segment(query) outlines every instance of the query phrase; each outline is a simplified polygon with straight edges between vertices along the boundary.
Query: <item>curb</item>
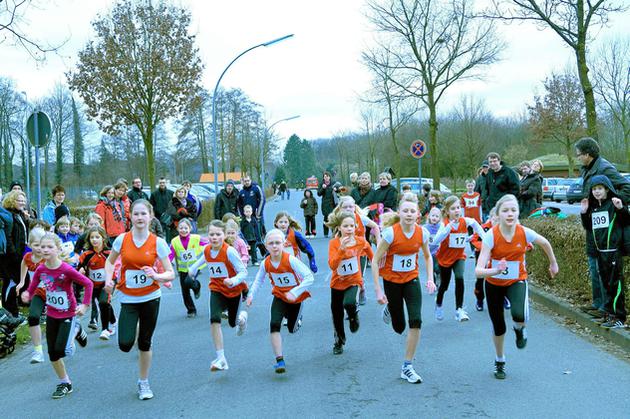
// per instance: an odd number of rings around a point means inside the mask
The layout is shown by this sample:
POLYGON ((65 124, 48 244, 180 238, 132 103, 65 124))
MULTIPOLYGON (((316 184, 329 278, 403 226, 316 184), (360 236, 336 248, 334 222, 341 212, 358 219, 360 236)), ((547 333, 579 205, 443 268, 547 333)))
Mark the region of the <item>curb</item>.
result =
POLYGON ((588 330, 595 335, 603 338, 615 344, 625 351, 630 353, 630 333, 627 329, 623 330, 617 329, 608 329, 601 327, 592 321, 592 317, 575 309, 572 305, 552 294, 545 291, 529 282, 528 289, 532 300, 565 317, 569 318, 588 330))

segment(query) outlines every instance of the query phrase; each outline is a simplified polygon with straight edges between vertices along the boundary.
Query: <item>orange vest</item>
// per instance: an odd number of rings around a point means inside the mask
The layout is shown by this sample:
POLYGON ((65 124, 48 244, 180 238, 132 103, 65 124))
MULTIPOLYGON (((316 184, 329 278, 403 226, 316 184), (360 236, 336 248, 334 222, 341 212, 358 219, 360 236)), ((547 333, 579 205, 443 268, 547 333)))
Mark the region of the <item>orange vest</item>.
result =
MULTIPOLYGON (((38 266, 44 264, 44 260, 42 259, 37 263, 32 260, 33 255, 32 252, 29 252, 24 255, 23 259, 28 271, 29 279, 32 280, 34 273, 38 266)), ((46 302, 46 290, 43 282, 40 280, 40 286, 37 287, 34 294, 40 296, 46 302)))
POLYGON ((525 263, 525 255, 528 245, 526 239, 525 228, 521 225, 516 225, 516 229, 511 242, 507 242, 501 233, 498 225, 492 228, 494 240, 494 245, 490 253, 490 267, 496 267, 498 262, 502 259, 505 259, 508 265, 505 271, 498 275, 486 279, 489 283, 499 286, 508 286, 516 282, 528 279, 525 263))
POLYGON ((300 250, 295 237, 295 233, 293 229, 292 228, 288 228, 287 233, 283 247, 288 250, 288 248, 292 248, 293 252, 292 255, 299 259, 300 257, 300 250))
POLYGON ((481 197, 478 192, 474 192, 471 194, 466 193, 462 194, 460 201, 461 201, 461 205, 464 209, 464 216, 466 217, 473 218, 481 224, 480 214, 481 202, 481 197))
POLYGON ((245 282, 241 283, 236 286, 231 288, 224 284, 225 279, 234 277, 237 273, 232 264, 229 260, 227 252, 230 247, 227 243, 224 243, 214 259, 211 255, 211 246, 209 245, 204 248, 204 255, 210 276, 209 290, 220 293, 228 298, 232 298, 241 294, 241 292, 247 288, 245 282))
POLYGON ((365 238, 366 230, 366 228, 362 221, 361 216, 357 210, 355 210, 355 224, 356 222, 355 236, 365 238))
POLYGON ((86 275, 93 282, 95 287, 100 287, 104 286, 105 276, 104 270, 106 261, 110 251, 105 251, 97 254, 92 250, 83 253, 80 257, 80 264, 82 265, 85 260, 89 255, 94 254, 90 259, 86 268, 86 275))
MULTIPOLYGON (((458 260, 466 260, 465 251, 467 232, 467 227, 466 220, 461 216, 458 221, 458 229, 455 231, 451 230, 449 234, 440 244, 440 246, 436 255, 439 265, 445 267, 450 267, 458 260)), ((448 226, 449 222, 445 219, 444 225, 448 226)))
POLYGON ((360 261, 360 257, 366 255, 372 260, 373 254, 372 249, 368 242, 362 237, 355 237, 356 244, 353 246, 342 251, 340 249, 340 238, 336 237, 329 242, 329 265, 332 271, 332 275, 330 284, 331 288, 339 290, 344 290, 354 285, 363 286, 363 280, 360 261))
POLYGON ((395 283, 406 283, 418 277, 418 254, 423 242, 423 235, 422 228, 415 224, 413 234, 409 239, 405 235, 399 222, 393 226, 394 238, 388 249, 385 259, 384 266, 380 269, 380 273, 383 279, 395 283))
POLYGON ((293 304, 300 303, 311 296, 309 292, 303 292, 294 303, 287 300, 284 294, 300 284, 302 279, 295 272, 291 266, 290 261, 290 256, 287 252, 283 252, 278 267, 274 267, 269 256, 266 257, 263 263, 268 276, 271 282, 272 288, 272 294, 276 297, 288 303, 293 304))
POLYGON ((154 234, 150 233, 144 244, 138 248, 133 241, 132 233, 129 232, 124 235, 122 245, 120 250, 121 260, 121 273, 119 282, 117 288, 126 295, 139 297, 148 295, 158 290, 160 286, 158 282, 146 276, 142 271, 142 267, 147 266, 152 267, 158 258, 157 249, 157 238, 154 234))

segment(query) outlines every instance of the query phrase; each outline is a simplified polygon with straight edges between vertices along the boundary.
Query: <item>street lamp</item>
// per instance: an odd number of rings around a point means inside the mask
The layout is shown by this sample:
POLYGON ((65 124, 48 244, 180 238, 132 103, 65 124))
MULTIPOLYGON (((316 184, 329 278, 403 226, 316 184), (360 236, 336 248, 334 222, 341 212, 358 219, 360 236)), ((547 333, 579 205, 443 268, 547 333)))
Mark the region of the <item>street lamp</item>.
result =
POLYGON ((260 149, 260 156, 261 178, 261 187, 264 194, 265 189, 264 168, 264 143, 266 138, 270 136, 271 130, 276 124, 287 121, 299 118, 301 115, 296 115, 278 120, 269 126, 265 131, 265 135, 262 142, 260 149))
POLYGON ((267 47, 293 37, 295 34, 290 34, 279 38, 253 46, 238 54, 228 65, 223 71, 216 83, 212 97, 212 130, 213 152, 213 161, 214 181, 215 193, 218 193, 218 167, 217 144, 216 121, 216 109, 215 105, 218 88, 223 77, 227 71, 240 57, 253 50, 259 47, 267 47))

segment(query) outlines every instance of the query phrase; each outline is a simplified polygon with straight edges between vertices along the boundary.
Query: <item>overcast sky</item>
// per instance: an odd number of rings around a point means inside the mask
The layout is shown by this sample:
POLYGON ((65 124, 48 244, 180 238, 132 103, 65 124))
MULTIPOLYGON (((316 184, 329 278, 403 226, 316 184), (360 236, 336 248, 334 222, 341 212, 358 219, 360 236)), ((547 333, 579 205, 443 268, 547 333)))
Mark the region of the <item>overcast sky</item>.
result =
MULTIPOLYGON (((302 118, 276 125, 275 131, 286 138, 293 133, 309 139, 328 137, 336 134, 360 129, 358 95, 368 87, 370 76, 359 60, 361 51, 371 44, 371 36, 365 14, 364 0, 238 0, 222 1, 188 0, 178 3, 191 8, 193 18, 192 31, 197 34, 197 40, 205 67, 203 83, 210 92, 224 67, 240 52, 254 45, 291 33, 295 34, 294 38, 267 48, 259 48, 242 57, 226 74, 222 82, 223 88, 239 87, 263 107, 270 122, 297 114, 302 118)), ((484 100, 488 109, 496 115, 503 116, 522 113, 525 106, 541 88, 541 81, 554 70, 560 71, 574 62, 573 54, 551 30, 539 31, 531 24, 513 24, 499 29, 508 46, 501 62, 490 67, 484 81, 463 83, 450 89, 441 106, 443 113, 457 102, 462 94, 471 94, 484 100)), ((41 2, 41 10, 29 9, 29 30, 35 37, 53 42, 69 39, 58 55, 50 54, 44 65, 37 65, 24 52, 0 43, 0 76, 14 78, 18 91, 26 91, 30 100, 46 95, 56 81, 64 81, 64 73, 75 66, 77 53, 92 36, 91 22, 98 13, 107 13, 114 1, 107 0, 57 0, 41 2)), ((619 35, 630 36, 630 12, 615 16, 609 27, 594 33, 598 43, 619 35)))

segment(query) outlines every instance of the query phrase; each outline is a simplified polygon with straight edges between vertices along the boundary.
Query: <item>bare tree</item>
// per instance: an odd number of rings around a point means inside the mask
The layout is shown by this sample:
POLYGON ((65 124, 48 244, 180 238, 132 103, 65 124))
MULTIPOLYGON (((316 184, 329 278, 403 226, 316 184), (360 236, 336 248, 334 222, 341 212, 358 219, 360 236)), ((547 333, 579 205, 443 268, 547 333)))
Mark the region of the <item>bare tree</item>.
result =
POLYGON ((462 147, 459 151, 463 156, 465 164, 465 172, 471 176, 476 173, 476 170, 483 159, 484 153, 483 145, 488 133, 488 127, 492 118, 488 112, 482 99, 476 99, 472 96, 462 96, 458 105, 454 111, 454 117, 460 126, 459 131, 462 138, 462 147))
POLYGON ((72 97, 68 88, 60 83, 57 83, 48 97, 44 99, 44 109, 50 118, 52 127, 51 139, 55 147, 55 183, 60 184, 63 182, 63 175, 64 151, 68 149, 71 141, 74 137, 72 97))
POLYGON ((592 85, 588 75, 589 69, 587 58, 587 46, 591 39, 589 35, 589 29, 606 25, 610 13, 622 11, 628 7, 623 5, 626 0, 493 0, 494 5, 493 10, 487 12, 486 16, 507 20, 524 20, 536 22, 540 27, 552 29, 575 53, 579 79, 584 98, 586 111, 587 131, 590 136, 598 138, 596 104, 592 85))
MULTIPOLYGON (((439 187, 440 181, 439 164, 437 106, 447 89, 456 82, 460 80, 480 77, 479 69, 495 62, 504 45, 497 37, 493 21, 474 18, 472 14, 472 0, 452 0, 445 2, 430 0, 368 0, 368 17, 372 24, 387 40, 379 45, 391 54, 392 81, 407 94, 420 99, 427 106, 429 113, 429 147, 431 159, 431 171, 435 187, 439 187)), ((384 67, 388 63, 378 63, 384 67)))

